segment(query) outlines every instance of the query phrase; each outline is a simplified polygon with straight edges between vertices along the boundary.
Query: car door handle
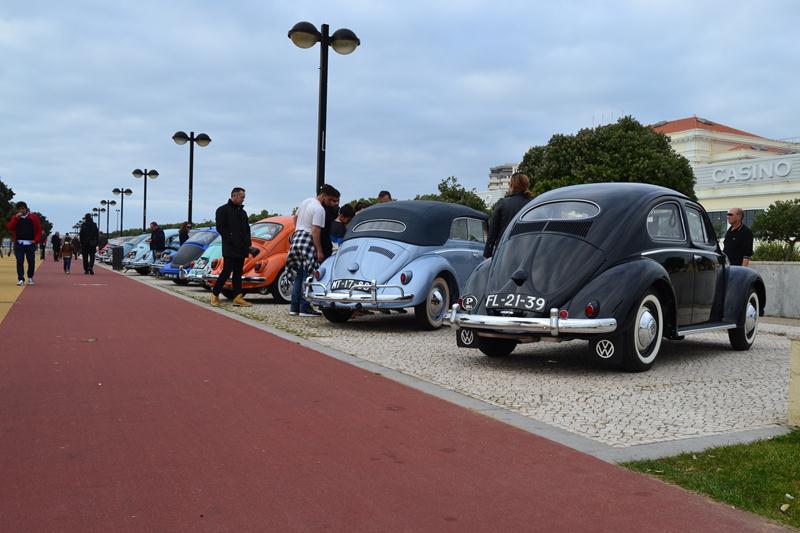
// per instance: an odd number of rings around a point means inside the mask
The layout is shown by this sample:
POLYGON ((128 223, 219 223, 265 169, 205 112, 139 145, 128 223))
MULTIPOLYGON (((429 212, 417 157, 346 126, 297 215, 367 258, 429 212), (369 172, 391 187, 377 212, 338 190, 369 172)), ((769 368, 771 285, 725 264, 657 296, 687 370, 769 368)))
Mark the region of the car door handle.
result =
POLYGON ((695 254, 694 256, 693 254, 693 260, 696 261, 701 261, 703 258, 703 256, 695 254))

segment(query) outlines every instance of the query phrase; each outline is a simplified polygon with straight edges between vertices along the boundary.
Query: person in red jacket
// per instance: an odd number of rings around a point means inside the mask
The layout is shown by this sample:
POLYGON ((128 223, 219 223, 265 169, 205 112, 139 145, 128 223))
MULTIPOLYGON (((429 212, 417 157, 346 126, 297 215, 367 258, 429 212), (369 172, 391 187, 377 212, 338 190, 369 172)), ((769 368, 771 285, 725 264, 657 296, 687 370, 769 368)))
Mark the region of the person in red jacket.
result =
POLYGON ((24 262, 26 258, 28 263, 27 274, 29 285, 34 285, 35 259, 36 248, 42 237, 42 228, 39 218, 29 210, 26 202, 16 202, 17 212, 7 225, 7 229, 12 232, 18 279, 17 285, 24 285, 24 262))

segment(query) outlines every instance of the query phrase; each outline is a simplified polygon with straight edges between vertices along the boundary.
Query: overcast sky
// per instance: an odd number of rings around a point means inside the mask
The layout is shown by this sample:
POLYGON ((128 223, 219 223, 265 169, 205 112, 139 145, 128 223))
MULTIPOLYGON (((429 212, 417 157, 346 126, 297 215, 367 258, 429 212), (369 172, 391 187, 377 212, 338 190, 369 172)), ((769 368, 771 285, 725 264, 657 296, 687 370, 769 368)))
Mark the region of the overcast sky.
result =
POLYGON ((327 181, 341 190, 344 201, 389 189, 399 200, 434 191, 440 179, 454 174, 467 188, 485 189, 490 166, 519 160, 530 145, 545 144, 554 133, 569 133, 630 114, 645 124, 696 115, 772 138, 800 137, 800 73, 796 32, 800 24, 800 1, 788 0, 739 2, 686 0, 570 1, 307 1, 233 0, 229 2, 139 0, 135 2, 4 0, 0 4, 0 178, 34 209, 45 213, 62 233, 102 199, 112 199, 111 188, 125 186, 135 191, 125 202, 125 227, 142 224, 142 182, 130 176, 134 168, 156 168, 161 176, 148 184, 148 219, 177 223, 187 217, 189 145, 177 146, 170 139, 176 130, 207 132, 213 143, 195 151, 194 220, 210 218, 235 184, 247 188, 246 209, 287 213, 314 190, 315 176, 319 48, 299 49, 287 37, 287 31, 300 20, 354 30, 363 44, 349 56, 330 53, 328 108, 327 181))

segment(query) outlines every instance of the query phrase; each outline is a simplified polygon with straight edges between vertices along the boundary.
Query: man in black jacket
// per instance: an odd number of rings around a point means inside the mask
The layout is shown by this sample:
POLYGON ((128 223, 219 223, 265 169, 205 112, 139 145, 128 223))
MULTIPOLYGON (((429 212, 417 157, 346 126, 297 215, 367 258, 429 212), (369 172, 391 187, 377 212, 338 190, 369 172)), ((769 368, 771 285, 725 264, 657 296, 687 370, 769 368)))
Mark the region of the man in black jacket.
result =
POLYGON ((507 195, 495 204, 489 227, 487 240, 485 245, 484 256, 486 259, 492 257, 494 250, 507 226, 514 217, 531 199, 528 189, 529 185, 529 179, 525 174, 519 173, 514 173, 511 177, 507 195))
POLYGON ((251 240, 250 227, 247 214, 244 210, 245 189, 236 186, 231 192, 231 196, 228 202, 217 209, 215 217, 216 228, 222 239, 223 268, 212 289, 211 306, 219 306, 219 296, 229 278, 232 278, 232 292, 231 297, 235 306, 248 307, 253 306, 244 299, 241 293, 241 281, 244 262, 250 251, 252 245, 251 240))
POLYGON ((153 254, 153 264, 157 260, 160 255, 166 249, 165 236, 164 232, 154 220, 150 225, 151 234, 150 241, 150 249, 153 254))
POLYGON ((79 235, 81 246, 81 252, 83 259, 84 274, 94 275, 93 268, 99 237, 99 231, 97 226, 92 219, 92 215, 87 213, 81 226, 79 235))

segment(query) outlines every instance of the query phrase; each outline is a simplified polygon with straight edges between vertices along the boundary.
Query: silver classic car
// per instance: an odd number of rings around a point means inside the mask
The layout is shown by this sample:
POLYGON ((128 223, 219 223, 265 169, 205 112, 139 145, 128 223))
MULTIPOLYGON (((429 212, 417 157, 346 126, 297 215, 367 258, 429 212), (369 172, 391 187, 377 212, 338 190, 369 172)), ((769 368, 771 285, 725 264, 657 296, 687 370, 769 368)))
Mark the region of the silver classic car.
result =
POLYGON ((332 322, 346 322, 358 309, 395 309, 413 307, 417 323, 426 330, 441 327, 443 317, 451 305, 456 302, 472 270, 482 261, 487 229, 487 214, 463 206, 431 201, 400 201, 374 205, 360 212, 351 223, 337 254, 327 259, 305 283, 304 297, 313 304, 320 307, 325 317, 332 322))

